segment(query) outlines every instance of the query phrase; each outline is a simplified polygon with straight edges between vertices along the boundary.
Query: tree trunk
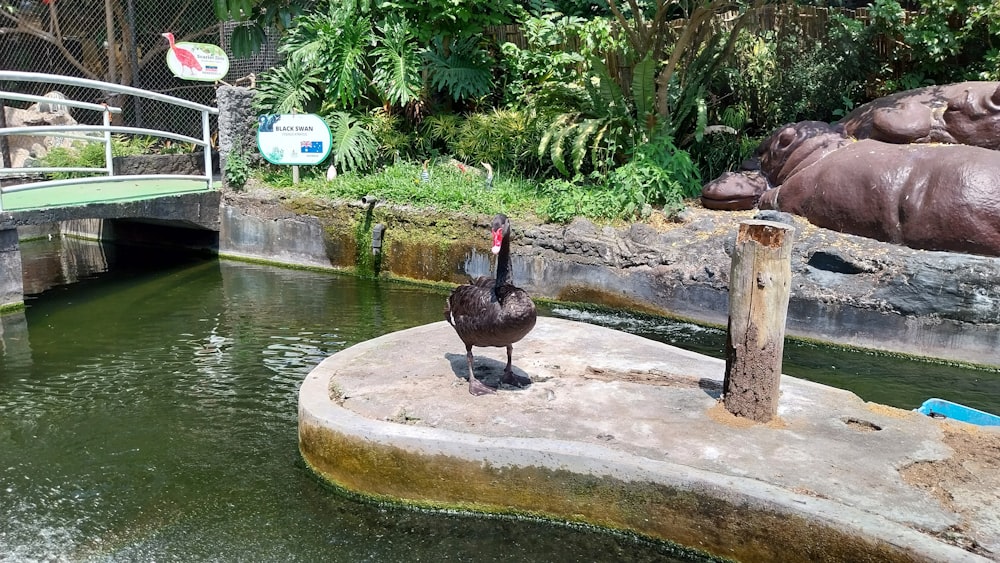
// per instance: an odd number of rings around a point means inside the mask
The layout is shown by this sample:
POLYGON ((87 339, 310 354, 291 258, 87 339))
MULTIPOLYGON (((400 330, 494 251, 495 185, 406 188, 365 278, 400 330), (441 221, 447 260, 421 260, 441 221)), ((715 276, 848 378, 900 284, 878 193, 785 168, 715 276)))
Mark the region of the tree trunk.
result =
POLYGON ((723 387, 723 402, 730 413, 759 422, 769 422, 777 413, 785 324, 790 287, 790 260, 793 236, 793 227, 779 223, 753 220, 741 223, 732 260, 730 280, 730 307, 726 346, 726 369, 723 387))

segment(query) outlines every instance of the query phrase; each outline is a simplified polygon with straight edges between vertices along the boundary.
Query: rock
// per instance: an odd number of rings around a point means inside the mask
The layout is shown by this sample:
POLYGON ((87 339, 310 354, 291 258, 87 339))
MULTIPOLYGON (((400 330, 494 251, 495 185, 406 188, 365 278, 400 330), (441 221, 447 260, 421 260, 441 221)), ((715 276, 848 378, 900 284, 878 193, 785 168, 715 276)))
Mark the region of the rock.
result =
POLYGON ((139 155, 113 157, 115 175, 167 174, 192 175, 204 175, 205 171, 204 164, 204 151, 198 151, 194 153, 186 154, 139 155))
MULTIPOLYGON (((54 101, 34 104, 27 109, 4 107, 6 121, 8 128, 50 125, 77 125, 78 123, 72 116, 67 106, 57 102, 66 97, 57 90, 44 95, 54 101)), ((72 140, 58 137, 42 135, 15 135, 6 137, 10 153, 12 168, 28 167, 32 161, 45 157, 51 149, 58 147, 67 148, 72 147, 72 140)))

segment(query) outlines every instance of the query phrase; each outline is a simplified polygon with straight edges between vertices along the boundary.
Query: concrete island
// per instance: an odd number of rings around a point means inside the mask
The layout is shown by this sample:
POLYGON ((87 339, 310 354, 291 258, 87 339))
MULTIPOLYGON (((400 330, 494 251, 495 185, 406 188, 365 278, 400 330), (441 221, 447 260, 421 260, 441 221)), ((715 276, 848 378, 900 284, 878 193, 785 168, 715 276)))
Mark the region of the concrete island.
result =
MULTIPOLYGON (((504 386, 494 395, 475 397, 467 392, 465 348, 445 321, 393 333, 353 346, 326 359, 306 377, 299 394, 299 442, 305 461, 321 478, 352 493, 382 501, 432 508, 531 516, 595 525, 677 543, 713 556, 742 561, 988 561, 1000 552, 1000 515, 995 507, 1000 481, 1000 432, 862 401, 853 393, 782 375, 778 419, 760 425, 729 415, 720 402, 725 362, 614 330, 556 318, 540 318, 534 330, 514 348, 514 370, 533 381, 524 389, 504 386)), ((475 376, 496 387, 507 359, 503 348, 476 348, 475 376)))

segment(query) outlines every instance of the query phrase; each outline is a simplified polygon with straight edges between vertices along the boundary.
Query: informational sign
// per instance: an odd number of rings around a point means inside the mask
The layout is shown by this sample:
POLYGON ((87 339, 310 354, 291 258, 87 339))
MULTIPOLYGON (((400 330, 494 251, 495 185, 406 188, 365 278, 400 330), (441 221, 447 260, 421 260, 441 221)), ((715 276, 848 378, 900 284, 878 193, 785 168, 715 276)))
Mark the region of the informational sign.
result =
POLYGON ((226 53, 220 46, 202 43, 180 42, 174 43, 170 36, 170 47, 167 52, 166 61, 168 67, 174 76, 187 80, 202 81, 217 81, 223 79, 229 71, 230 62, 226 53))
POLYGON ((313 114, 275 114, 258 116, 257 144, 260 152, 269 163, 280 165, 315 165, 324 161, 331 151, 332 139, 329 127, 321 117, 313 114))

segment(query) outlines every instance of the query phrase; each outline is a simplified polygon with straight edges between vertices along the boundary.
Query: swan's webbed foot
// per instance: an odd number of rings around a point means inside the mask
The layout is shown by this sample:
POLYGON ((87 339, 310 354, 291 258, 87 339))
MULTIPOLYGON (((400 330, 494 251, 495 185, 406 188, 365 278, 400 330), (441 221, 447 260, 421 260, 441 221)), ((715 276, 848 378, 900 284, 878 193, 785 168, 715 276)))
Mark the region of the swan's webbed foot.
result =
POLYGON ((496 390, 486 385, 470 374, 469 389, 470 395, 479 396, 490 394, 495 394, 496 390))
POLYGON ((474 376, 473 363, 473 356, 470 345, 467 345, 467 360, 469 372, 469 393, 475 396, 480 396, 490 394, 497 392, 480 381, 474 376))
POLYGON ((500 380, 501 385, 505 384, 521 388, 523 388, 531 384, 531 380, 525 377, 514 374, 512 368, 512 345, 506 345, 507 357, 507 363, 503 375, 500 380))
POLYGON ((531 384, 531 379, 516 374, 510 369, 506 369, 500 380, 500 384, 505 384, 521 388, 523 388, 531 384))

